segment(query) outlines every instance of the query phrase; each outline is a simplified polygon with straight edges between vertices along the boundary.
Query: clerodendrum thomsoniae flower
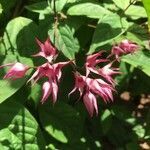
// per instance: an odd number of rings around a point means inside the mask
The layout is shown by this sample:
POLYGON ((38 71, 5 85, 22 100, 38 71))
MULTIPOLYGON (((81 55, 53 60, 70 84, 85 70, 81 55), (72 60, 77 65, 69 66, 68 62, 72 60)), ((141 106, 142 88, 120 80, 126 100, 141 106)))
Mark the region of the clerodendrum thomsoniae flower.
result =
MULTIPOLYGON (((114 79, 114 75, 120 74, 119 68, 113 67, 115 61, 118 61, 120 56, 124 54, 132 53, 139 47, 134 43, 127 40, 123 40, 122 42, 112 48, 111 53, 107 58, 103 58, 104 50, 94 54, 88 55, 85 63, 84 68, 86 71, 85 75, 81 75, 79 72, 74 73, 75 79, 75 85, 73 89, 69 94, 69 95, 78 90, 80 94, 80 98, 83 98, 83 102, 87 110, 91 117, 92 117, 94 113, 98 114, 98 110, 97 99, 98 96, 102 98, 106 102, 113 101, 113 92, 115 91, 115 87, 116 83, 114 79), (110 60, 110 56, 115 56, 115 60, 110 60)), ((58 92, 58 85, 60 81, 62 74, 62 68, 68 64, 73 62, 71 61, 54 63, 58 55, 57 50, 52 44, 49 38, 43 43, 38 39, 36 38, 37 43, 40 48, 40 52, 32 56, 44 57, 46 61, 45 63, 37 67, 33 67, 37 69, 36 70, 28 81, 28 82, 32 80, 33 84, 42 78, 46 79, 41 87, 43 92, 41 102, 43 103, 51 96, 52 103, 56 103, 58 92)), ((13 63, 0 66, 0 68, 7 67, 5 66, 12 67, 8 71, 4 78, 8 78, 15 79, 24 77, 27 71, 31 68, 33 68, 18 62, 15 63, 13 63)))
POLYGON ((75 85, 74 89, 70 92, 70 94, 76 91, 77 89, 80 93, 80 97, 83 97, 83 101, 87 110, 92 118, 93 115, 95 111, 97 115, 98 114, 97 97, 98 96, 99 96, 106 102, 113 101, 113 97, 112 92, 116 90, 114 88, 115 82, 112 75, 117 74, 119 74, 119 69, 117 68, 112 68, 112 63, 109 63, 107 64, 103 67, 102 68, 98 67, 99 64, 108 62, 109 61, 108 59, 104 59, 102 58, 102 54, 104 51, 91 55, 87 56, 86 62, 85 65, 86 72, 86 76, 80 75, 79 73, 75 73, 75 85), (100 77, 93 78, 94 74, 96 74, 100 77))

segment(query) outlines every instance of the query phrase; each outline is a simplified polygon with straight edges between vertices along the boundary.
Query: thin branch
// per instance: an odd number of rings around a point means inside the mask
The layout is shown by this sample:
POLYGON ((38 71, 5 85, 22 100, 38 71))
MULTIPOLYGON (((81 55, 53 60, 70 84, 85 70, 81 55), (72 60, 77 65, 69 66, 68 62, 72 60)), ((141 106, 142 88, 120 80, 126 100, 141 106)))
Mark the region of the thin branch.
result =
POLYGON ((54 14, 54 46, 56 44, 57 30, 58 22, 58 18, 56 8, 56 0, 53 0, 53 4, 54 14))

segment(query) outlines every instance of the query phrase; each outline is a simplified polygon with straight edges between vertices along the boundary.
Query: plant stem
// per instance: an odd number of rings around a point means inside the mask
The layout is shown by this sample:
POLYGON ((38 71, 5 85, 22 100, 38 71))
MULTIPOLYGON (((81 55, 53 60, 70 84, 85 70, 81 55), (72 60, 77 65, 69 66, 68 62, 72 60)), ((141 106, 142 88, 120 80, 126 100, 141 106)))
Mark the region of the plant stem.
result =
POLYGON ((53 4, 54 14, 54 46, 56 43, 56 39, 57 33, 58 19, 56 8, 56 0, 53 0, 53 4))

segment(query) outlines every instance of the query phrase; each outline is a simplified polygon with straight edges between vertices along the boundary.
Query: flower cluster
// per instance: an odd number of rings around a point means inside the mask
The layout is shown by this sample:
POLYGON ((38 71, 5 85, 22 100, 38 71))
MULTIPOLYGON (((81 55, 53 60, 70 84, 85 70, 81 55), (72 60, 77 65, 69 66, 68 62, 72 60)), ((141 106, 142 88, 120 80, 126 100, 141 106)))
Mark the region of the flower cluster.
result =
MULTIPOLYGON (((49 38, 43 43, 36 38, 37 44, 38 44, 40 48, 40 52, 37 54, 33 55, 33 57, 43 57, 46 59, 46 63, 42 64, 41 66, 35 67, 33 67, 37 69, 36 70, 29 80, 27 82, 31 81, 32 80, 34 85, 38 80, 42 78, 46 78, 48 80, 44 82, 42 87, 43 93, 42 99, 41 101, 42 103, 46 101, 49 96, 52 95, 52 99, 53 103, 55 103, 57 99, 58 88, 58 84, 60 80, 62 73, 61 68, 70 63, 70 61, 66 62, 53 63, 57 57, 57 51, 55 47, 51 43, 49 38)), ((15 79, 24 77, 26 74, 26 73, 31 67, 28 66, 20 63, 21 62, 16 62, 18 63, 7 64, 0 67, 1 68, 5 67, 6 66, 11 66, 10 70, 7 73, 4 77, 5 79, 8 78, 15 79)))
MULTIPOLYGON (((83 102, 90 116, 92 117, 94 113, 98 114, 98 110, 97 99, 98 96, 102 98, 106 102, 113 101, 113 92, 115 91, 115 87, 116 83, 113 77, 117 74, 120 74, 119 68, 113 67, 115 61, 118 61, 120 56, 124 54, 132 53, 136 50, 138 46, 130 41, 124 39, 121 43, 113 47, 111 51, 111 55, 106 58, 102 58, 104 51, 101 51, 97 53, 93 54, 87 56, 86 61, 84 67, 86 71, 86 75, 82 75, 78 72, 74 72, 75 80, 75 85, 73 89, 69 94, 69 95, 73 93, 77 90, 82 98, 83 98, 83 102), (115 56, 115 60, 110 60, 110 56, 115 56)), ((43 104, 51 95, 52 102, 55 103, 57 99, 58 91, 58 85, 60 81, 62 74, 62 68, 68 64, 71 63, 74 65, 71 61, 54 63, 58 55, 56 48, 52 44, 49 38, 43 43, 36 38, 37 43, 40 48, 40 52, 32 56, 35 57, 44 57, 46 60, 46 62, 40 66, 34 67, 36 70, 31 77, 27 82, 33 81, 33 84, 37 82, 39 79, 43 78, 47 79, 44 82, 42 87, 43 93, 41 101, 43 104)), ((32 68, 19 62, 13 63, 0 66, 2 68, 7 66, 11 67, 7 73, 4 77, 6 79, 10 78, 15 79, 24 77, 29 69, 32 68)))
POLYGON ((138 48, 137 44, 130 41, 126 39, 126 40, 121 41, 120 44, 113 46, 112 51, 111 50, 112 55, 115 55, 116 59, 119 60, 119 57, 125 54, 134 53, 137 49, 138 48))
POLYGON ((103 52, 100 52, 95 54, 87 56, 87 57, 85 65, 86 71, 86 76, 80 75, 79 73, 75 73, 75 86, 73 90, 72 90, 70 94, 78 90, 80 94, 80 98, 81 96, 83 97, 83 101, 85 105, 88 112, 89 112, 90 116, 94 116, 93 115, 95 111, 97 115, 98 113, 97 98, 95 97, 99 96, 106 102, 113 101, 113 97, 112 92, 115 91, 114 86, 115 86, 115 82, 113 78, 114 73, 115 74, 119 74, 119 68, 113 68, 112 65, 114 63, 110 63, 110 62, 103 67, 101 69, 98 65, 102 63, 110 61, 107 59, 102 59, 101 56, 103 52), (98 74, 98 78, 93 78, 95 73, 97 76, 98 74))

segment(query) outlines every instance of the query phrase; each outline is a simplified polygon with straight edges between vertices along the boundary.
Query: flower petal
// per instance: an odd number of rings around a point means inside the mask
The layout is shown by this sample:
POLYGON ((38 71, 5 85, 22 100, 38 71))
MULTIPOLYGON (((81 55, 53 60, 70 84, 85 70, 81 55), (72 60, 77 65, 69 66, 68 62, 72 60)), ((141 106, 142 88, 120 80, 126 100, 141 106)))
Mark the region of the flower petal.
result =
POLYGON ((93 116, 94 112, 95 109, 96 113, 97 114, 98 114, 98 110, 96 97, 90 92, 89 91, 87 92, 86 93, 83 97, 83 101, 88 112, 91 117, 93 116))
POLYGON ((50 82, 46 81, 46 83, 45 81, 42 87, 43 93, 43 94, 41 102, 44 103, 50 95, 52 91, 52 86, 50 82))
POLYGON ((52 98, 53 103, 55 103, 57 99, 58 90, 58 86, 56 81, 55 81, 53 82, 52 83, 52 94, 53 100, 52 98))

